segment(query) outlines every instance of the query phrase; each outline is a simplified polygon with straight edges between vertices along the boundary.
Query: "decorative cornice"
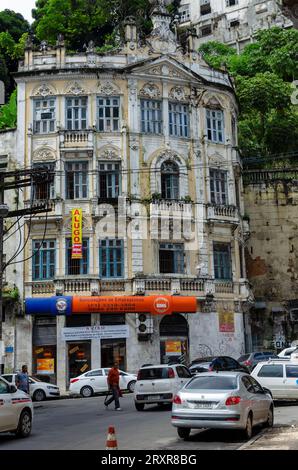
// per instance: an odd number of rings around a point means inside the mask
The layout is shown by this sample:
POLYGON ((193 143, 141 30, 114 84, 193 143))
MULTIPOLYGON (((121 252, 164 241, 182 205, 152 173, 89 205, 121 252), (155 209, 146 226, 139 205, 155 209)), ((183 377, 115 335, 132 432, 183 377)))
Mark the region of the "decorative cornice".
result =
POLYGON ((56 95, 57 93, 53 86, 46 83, 42 83, 42 84, 34 89, 31 95, 31 96, 36 97, 42 97, 44 98, 50 96, 56 95))
POLYGON ((150 98, 158 98, 161 96, 161 92, 158 86, 151 82, 147 82, 140 90, 138 95, 150 98))
POLYGON ((184 87, 179 86, 177 85, 170 90, 169 94, 169 98, 176 101, 186 101, 186 95, 184 87))
POLYGON ((72 81, 74 82, 69 82, 66 86, 64 92, 64 94, 69 95, 73 95, 77 96, 78 95, 84 95, 89 94, 89 91, 78 82, 76 81, 72 81))

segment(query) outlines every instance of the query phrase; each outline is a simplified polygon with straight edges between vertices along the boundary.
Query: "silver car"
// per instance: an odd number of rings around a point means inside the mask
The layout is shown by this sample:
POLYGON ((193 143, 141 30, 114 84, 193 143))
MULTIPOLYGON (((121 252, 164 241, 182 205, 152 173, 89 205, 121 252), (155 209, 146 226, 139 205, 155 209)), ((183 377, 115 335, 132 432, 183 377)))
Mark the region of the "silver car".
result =
POLYGON ((172 415, 171 419, 172 425, 177 427, 178 436, 185 439, 189 437, 191 429, 207 428, 240 429, 247 439, 251 438, 253 426, 261 424, 272 428, 274 417, 274 407, 272 397, 269 390, 265 389, 250 375, 240 372, 207 372, 194 376, 176 395, 173 400, 172 415))

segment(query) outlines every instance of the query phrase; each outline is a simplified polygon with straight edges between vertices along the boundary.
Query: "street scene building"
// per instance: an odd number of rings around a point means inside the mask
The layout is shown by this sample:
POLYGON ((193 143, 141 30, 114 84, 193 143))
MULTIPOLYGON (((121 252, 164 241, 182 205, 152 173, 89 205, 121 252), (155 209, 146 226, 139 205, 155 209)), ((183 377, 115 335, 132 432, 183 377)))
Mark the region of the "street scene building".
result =
POLYGON ((254 41, 255 35, 258 31, 276 26, 284 28, 292 27, 293 24, 289 16, 284 15, 280 2, 273 0, 259 1, 261 0, 182 0, 179 9, 179 24, 180 28, 191 27, 195 29, 197 35, 196 42, 197 47, 202 44, 208 41, 215 40, 233 46, 239 51, 243 49, 245 45, 254 41))
POLYGON ((174 295, 195 297, 198 302, 197 312, 166 315, 99 313, 88 312, 72 315, 25 315, 17 323, 18 346, 13 359, 4 365, 7 370, 26 362, 33 374, 46 374, 65 391, 72 377, 96 367, 109 367, 117 359, 121 369, 135 371, 145 362, 165 363, 172 359, 224 354, 236 357, 245 351, 249 335, 249 326, 246 313, 252 300, 246 277, 244 248, 249 229, 247 220, 243 220, 244 211, 241 161, 237 151, 237 122, 238 108, 231 79, 225 72, 212 70, 194 49, 192 34, 188 41, 188 51, 183 51, 170 27, 171 18, 161 1, 152 14, 153 30, 140 48, 134 18, 128 18, 125 25, 125 46, 109 54, 97 54, 91 41, 85 53, 67 54, 62 35, 54 48, 43 41, 38 49, 28 39, 24 59, 15 75, 18 91, 18 123, 16 153, 20 168, 46 167, 53 176, 51 185, 36 180, 31 188, 24 188, 24 207, 34 207, 47 201, 51 212, 26 216, 24 229, 29 241, 24 252, 23 278, 24 288, 20 294, 22 299, 61 297, 174 295), (73 210, 82 214, 81 257, 73 258, 73 210), (101 332, 94 340, 87 336, 96 326, 101 332))

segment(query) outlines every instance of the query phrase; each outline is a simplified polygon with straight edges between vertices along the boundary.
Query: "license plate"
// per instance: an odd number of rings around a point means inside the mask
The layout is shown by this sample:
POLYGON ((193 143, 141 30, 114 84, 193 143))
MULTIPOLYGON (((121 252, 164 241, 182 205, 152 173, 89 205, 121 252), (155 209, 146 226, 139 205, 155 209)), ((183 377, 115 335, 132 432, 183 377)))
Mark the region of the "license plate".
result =
POLYGON ((149 400, 151 400, 160 399, 160 395, 150 395, 146 398, 149 400))
POLYGON ((190 408, 191 408, 195 409, 194 408, 198 409, 196 408, 203 409, 212 409, 213 407, 214 406, 210 403, 189 403, 190 408))

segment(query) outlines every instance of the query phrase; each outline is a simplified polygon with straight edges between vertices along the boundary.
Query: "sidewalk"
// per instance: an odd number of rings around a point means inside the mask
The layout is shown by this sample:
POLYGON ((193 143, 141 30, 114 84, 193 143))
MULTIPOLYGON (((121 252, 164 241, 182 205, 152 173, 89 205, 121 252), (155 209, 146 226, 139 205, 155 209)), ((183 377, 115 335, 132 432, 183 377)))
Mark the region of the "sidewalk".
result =
POLYGON ((262 433, 255 439, 250 440, 246 445, 242 446, 240 450, 298 450, 298 427, 293 425, 290 427, 276 427, 269 429, 262 433))

